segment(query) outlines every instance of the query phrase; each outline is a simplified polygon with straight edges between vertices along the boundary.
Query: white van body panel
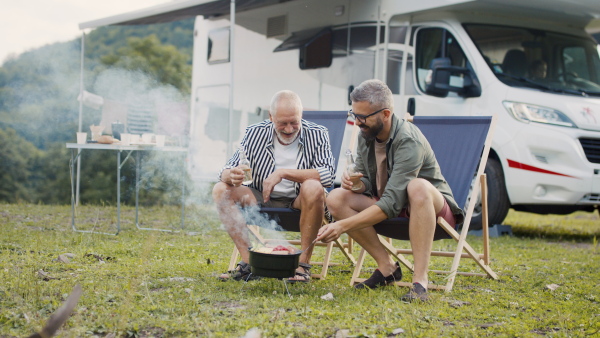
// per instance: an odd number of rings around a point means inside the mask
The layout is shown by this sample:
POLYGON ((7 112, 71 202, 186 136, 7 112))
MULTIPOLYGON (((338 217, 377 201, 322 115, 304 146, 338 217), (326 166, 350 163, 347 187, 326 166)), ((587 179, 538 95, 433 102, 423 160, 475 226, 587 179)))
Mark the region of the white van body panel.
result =
MULTIPOLYGON (((588 161, 579 138, 600 140, 600 97, 560 93, 509 85, 502 81, 492 69, 465 28, 464 23, 521 27, 590 39, 584 29, 591 16, 600 14, 600 3, 595 0, 583 0, 574 5, 571 1, 551 0, 509 1, 424 1, 420 2, 339 0, 331 1, 304 0, 287 2, 241 13, 236 18, 234 55, 233 116, 229 117, 229 80, 232 65, 228 62, 213 64, 207 62, 208 35, 212 30, 229 27, 227 18, 211 19, 197 18, 194 50, 192 107, 191 172, 196 178, 214 181, 218 172, 241 139, 246 126, 268 117, 270 98, 278 90, 289 89, 299 93, 306 110, 348 110, 348 88, 370 78, 389 79, 385 55, 402 54, 402 62, 398 74, 399 89, 394 94, 396 115, 404 116, 409 99, 415 102, 417 115, 467 116, 496 115, 498 120, 492 145, 492 154, 501 164, 510 205, 598 205, 600 201, 600 164, 588 161), (298 66, 299 50, 295 49, 279 52, 272 52, 291 33, 317 27, 341 27, 348 24, 352 27, 363 24, 376 25, 379 19, 381 27, 406 26, 408 33, 405 43, 385 42, 386 35, 381 36, 382 44, 334 58, 330 67, 302 70, 298 66), (446 98, 425 94, 423 81, 413 74, 425 74, 426 69, 417 69, 415 40, 419 30, 436 27, 451 33, 462 50, 481 87, 481 96, 466 98, 451 92, 446 98), (515 102, 553 109, 567 116, 577 127, 518 121, 505 107, 505 102, 515 102), (287 16, 287 34, 282 37, 266 38, 266 19, 282 15, 287 16)), ((348 124, 344 143, 348 146, 353 126, 348 124)), ((491 55, 491 63, 500 64, 502 55, 491 55)), ((337 174, 338 182, 345 161, 341 159, 337 174)))

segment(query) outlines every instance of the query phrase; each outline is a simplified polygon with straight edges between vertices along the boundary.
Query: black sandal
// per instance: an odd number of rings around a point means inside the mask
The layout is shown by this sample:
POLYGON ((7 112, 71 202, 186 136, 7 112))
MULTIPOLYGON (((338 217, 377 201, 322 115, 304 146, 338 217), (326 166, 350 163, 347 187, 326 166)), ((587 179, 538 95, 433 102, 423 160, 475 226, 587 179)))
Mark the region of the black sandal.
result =
POLYGON ((218 279, 222 281, 226 281, 232 279, 236 281, 248 281, 260 279, 260 277, 251 274, 251 268, 249 264, 242 261, 240 261, 234 270, 231 270, 226 273, 220 275, 218 279))
POLYGON ((311 279, 311 274, 310 270, 312 267, 312 265, 304 263, 299 263, 299 266, 303 268, 304 272, 295 271, 295 276, 290 278, 298 277, 302 277, 303 279, 302 280, 298 279, 288 279, 287 282, 292 284, 297 282, 302 283, 309 283, 311 279))

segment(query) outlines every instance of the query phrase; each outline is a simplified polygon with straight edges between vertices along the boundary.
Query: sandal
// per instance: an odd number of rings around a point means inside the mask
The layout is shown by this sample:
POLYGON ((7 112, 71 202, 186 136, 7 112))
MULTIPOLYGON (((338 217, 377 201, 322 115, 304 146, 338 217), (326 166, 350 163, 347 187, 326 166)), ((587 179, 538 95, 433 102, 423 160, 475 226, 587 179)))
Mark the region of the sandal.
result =
POLYGON ((259 276, 252 275, 251 270, 251 266, 247 263, 240 261, 237 265, 235 269, 222 274, 218 278, 222 281, 226 281, 232 279, 236 281, 248 281, 260 279, 259 276))
POLYGON ((294 276, 287 280, 287 282, 292 284, 297 282, 302 283, 309 283, 311 279, 311 274, 310 270, 312 267, 312 265, 304 263, 299 263, 299 266, 305 271, 303 272, 296 271, 294 276), (299 278, 299 277, 304 279, 290 279, 293 278, 299 278))
POLYGON ((401 301, 407 302, 420 301, 425 302, 429 300, 427 290, 419 283, 413 283, 413 285, 410 289, 409 292, 401 297, 401 301))

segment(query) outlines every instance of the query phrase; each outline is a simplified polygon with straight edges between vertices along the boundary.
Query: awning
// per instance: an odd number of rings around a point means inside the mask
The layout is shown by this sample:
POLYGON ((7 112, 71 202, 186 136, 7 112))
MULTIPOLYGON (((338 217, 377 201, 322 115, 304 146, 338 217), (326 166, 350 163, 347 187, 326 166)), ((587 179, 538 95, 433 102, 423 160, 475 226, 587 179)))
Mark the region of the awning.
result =
POLYGON ((295 32, 274 49, 274 52, 286 51, 288 50, 297 49, 305 45, 314 39, 318 37, 323 33, 330 31, 330 28, 316 28, 295 32))
MULTIPOLYGON (((135 11, 95 20, 90 21, 78 24, 80 29, 93 28, 110 25, 138 25, 171 22, 201 15, 205 17, 216 17, 230 14, 230 8, 231 0, 185 0, 183 1, 175 1, 135 11)), ((241 12, 257 8, 296 0, 236 0, 236 12, 241 12)))

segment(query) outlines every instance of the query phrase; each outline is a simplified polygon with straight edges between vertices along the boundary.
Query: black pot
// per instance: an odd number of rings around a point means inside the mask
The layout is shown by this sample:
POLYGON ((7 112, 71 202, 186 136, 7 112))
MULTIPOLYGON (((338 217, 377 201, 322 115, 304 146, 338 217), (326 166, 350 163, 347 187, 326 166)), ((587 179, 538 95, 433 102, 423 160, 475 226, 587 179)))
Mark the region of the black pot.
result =
POLYGON ((258 276, 276 278, 286 278, 295 276, 295 272, 299 265, 299 259, 301 252, 285 255, 269 254, 265 253, 255 252, 250 249, 249 252, 249 263, 251 266, 251 274, 258 276))

